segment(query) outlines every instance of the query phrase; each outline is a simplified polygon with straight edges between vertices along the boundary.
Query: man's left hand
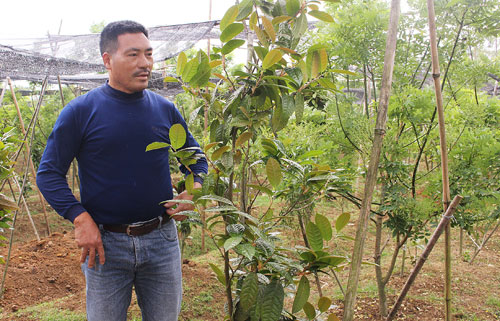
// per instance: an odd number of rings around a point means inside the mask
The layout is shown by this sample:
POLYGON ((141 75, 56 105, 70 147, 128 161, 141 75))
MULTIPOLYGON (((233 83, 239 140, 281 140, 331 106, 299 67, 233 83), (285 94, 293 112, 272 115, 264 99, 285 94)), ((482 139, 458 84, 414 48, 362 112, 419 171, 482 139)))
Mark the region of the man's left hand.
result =
MULTIPOLYGON (((182 215, 171 216, 173 215, 183 211, 194 210, 194 205, 190 204, 182 203, 169 202, 164 204, 164 207, 167 208, 166 213, 172 217, 174 220, 181 221, 185 220, 188 216, 182 215)), ((178 200, 193 200, 193 195, 188 194, 187 190, 182 192, 172 200, 180 199, 178 200)), ((198 182, 194 182, 194 188, 197 189, 203 186, 198 182)))

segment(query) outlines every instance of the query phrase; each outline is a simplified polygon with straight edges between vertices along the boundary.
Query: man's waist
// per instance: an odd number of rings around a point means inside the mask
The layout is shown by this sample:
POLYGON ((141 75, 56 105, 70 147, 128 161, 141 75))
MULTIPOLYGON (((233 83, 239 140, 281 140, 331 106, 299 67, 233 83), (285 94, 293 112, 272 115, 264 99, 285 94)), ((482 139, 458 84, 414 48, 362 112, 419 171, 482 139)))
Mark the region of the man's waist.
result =
POLYGON ((162 215, 154 218, 150 220, 132 223, 130 224, 102 224, 103 229, 111 232, 120 233, 124 233, 130 236, 139 236, 147 234, 151 232, 155 229, 159 228, 166 223, 172 219, 168 214, 165 213, 162 215))

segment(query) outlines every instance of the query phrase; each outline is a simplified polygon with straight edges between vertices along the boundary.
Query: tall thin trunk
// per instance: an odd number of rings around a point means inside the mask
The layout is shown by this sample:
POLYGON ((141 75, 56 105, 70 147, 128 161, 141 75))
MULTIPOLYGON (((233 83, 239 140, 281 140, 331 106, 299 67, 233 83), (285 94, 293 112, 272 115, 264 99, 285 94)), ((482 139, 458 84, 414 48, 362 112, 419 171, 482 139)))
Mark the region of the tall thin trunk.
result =
MULTIPOLYGON (((448 161, 446 139, 444 117, 444 112, 442 94, 442 86, 439 81, 440 77, 439 58, 436 38, 436 28, 434 6, 434 0, 427 0, 429 27, 431 48, 432 66, 438 116, 441 156, 443 200, 443 207, 445 212, 450 204, 450 196, 448 170, 448 161)), ((447 219, 445 226, 445 317, 446 321, 451 321, 451 236, 451 227, 447 219)), ((450 64, 449 62, 447 70, 443 79, 443 85, 447 74, 450 64)), ((460 33, 463 23, 460 26, 460 33)), ((465 16, 465 10, 462 20, 465 16)))
POLYGON ((369 218, 371 201, 373 196, 373 191, 376 183, 382 145, 385 132, 387 117, 388 104, 391 88, 397 37, 397 27, 399 19, 400 9, 400 0, 392 0, 388 34, 387 37, 381 91, 373 144, 366 179, 363 199, 358 222, 350 272, 345 300, 343 320, 348 321, 353 320, 356 297, 364 245, 366 237, 369 218))

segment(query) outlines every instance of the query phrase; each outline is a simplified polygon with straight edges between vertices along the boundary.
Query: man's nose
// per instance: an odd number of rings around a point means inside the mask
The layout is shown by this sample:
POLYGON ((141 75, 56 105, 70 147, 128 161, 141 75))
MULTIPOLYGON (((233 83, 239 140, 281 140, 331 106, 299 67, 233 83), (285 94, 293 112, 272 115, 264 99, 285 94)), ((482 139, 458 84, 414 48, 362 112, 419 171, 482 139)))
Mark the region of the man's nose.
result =
POLYGON ((142 54, 141 56, 140 54, 139 63, 138 61, 139 67, 143 68, 147 68, 151 69, 152 65, 153 65, 153 61, 152 57, 147 54, 142 54))

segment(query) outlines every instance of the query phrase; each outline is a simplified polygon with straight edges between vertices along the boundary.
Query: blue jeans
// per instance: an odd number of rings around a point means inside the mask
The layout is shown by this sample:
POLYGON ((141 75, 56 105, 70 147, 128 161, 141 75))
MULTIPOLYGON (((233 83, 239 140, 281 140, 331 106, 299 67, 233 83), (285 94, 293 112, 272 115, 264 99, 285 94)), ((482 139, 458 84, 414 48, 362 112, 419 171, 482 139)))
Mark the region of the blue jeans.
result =
POLYGON ((180 310, 182 295, 182 282, 180 252, 175 222, 171 220, 159 228, 145 235, 135 237, 122 233, 117 233, 106 231, 101 228, 101 235, 106 257, 104 266, 99 264, 97 257, 95 268, 88 268, 87 262, 81 265, 86 281, 86 297, 87 317, 89 321, 123 321, 127 319, 127 311, 131 301, 132 287, 135 286, 138 303, 141 309, 142 321, 177 321, 180 310))

